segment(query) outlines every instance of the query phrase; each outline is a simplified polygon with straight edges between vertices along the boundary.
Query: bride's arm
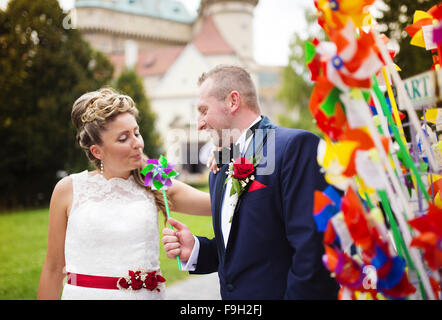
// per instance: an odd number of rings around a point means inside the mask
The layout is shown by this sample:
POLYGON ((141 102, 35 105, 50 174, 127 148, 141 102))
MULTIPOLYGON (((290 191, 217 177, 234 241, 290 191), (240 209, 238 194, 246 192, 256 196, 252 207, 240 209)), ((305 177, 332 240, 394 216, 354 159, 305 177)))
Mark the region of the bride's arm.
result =
POLYGON ((193 215, 206 216, 211 216, 211 211, 210 194, 196 189, 178 180, 173 180, 173 186, 168 189, 168 196, 172 205, 172 210, 193 215))
POLYGON ((63 282, 65 275, 64 269, 65 265, 64 247, 67 222, 67 211, 72 201, 72 181, 70 177, 66 177, 58 182, 54 189, 51 199, 49 211, 49 222, 48 243, 47 254, 42 271, 38 290, 37 299, 59 299, 62 289, 63 282))

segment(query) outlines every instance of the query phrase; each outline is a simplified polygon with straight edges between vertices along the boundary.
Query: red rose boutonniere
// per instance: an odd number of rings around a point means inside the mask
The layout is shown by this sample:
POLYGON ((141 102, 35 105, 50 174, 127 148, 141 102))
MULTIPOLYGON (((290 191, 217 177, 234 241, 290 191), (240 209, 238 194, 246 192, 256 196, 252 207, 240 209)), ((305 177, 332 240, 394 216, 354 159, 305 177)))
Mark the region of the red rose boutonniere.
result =
POLYGON ((250 161, 244 157, 240 157, 235 160, 229 164, 229 168, 227 172, 226 171, 227 177, 225 183, 231 179, 232 181, 232 187, 230 192, 230 196, 237 194, 239 198, 244 191, 247 185, 255 179, 254 175, 255 169, 259 162, 256 158, 252 158, 250 161))
POLYGON ((227 172, 226 171, 227 177, 225 183, 231 180, 232 184, 230 192, 231 201, 230 216, 229 222, 231 223, 233 218, 234 211, 239 198, 245 190, 248 185, 255 179, 254 172, 255 174, 255 169, 259 162, 259 159, 253 157, 250 161, 243 157, 240 157, 235 160, 229 164, 229 168, 227 172))

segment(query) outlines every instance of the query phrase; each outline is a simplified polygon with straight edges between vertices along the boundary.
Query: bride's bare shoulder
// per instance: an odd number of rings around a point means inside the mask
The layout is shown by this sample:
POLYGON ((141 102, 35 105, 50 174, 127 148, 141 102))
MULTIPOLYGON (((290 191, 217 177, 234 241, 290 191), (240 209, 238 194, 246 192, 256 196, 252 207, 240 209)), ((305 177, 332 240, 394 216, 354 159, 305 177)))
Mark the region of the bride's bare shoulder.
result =
POLYGON ((73 197, 73 193, 72 176, 66 176, 57 182, 54 188, 51 199, 51 206, 56 208, 61 209, 66 212, 68 212, 71 206, 73 197))
POLYGON ((53 193, 63 194, 69 192, 69 191, 72 192, 73 188, 72 182, 72 178, 71 176, 67 176, 58 181, 54 188, 54 192, 53 193))
MULTIPOLYGON (((58 181, 54 188, 53 195, 55 194, 58 196, 64 196, 68 195, 72 196, 73 190, 73 179, 71 175, 68 175, 58 181)), ((92 177, 99 173, 96 170, 94 171, 87 172, 88 177, 92 177)), ((80 174, 84 174, 86 172, 81 172, 80 174)))

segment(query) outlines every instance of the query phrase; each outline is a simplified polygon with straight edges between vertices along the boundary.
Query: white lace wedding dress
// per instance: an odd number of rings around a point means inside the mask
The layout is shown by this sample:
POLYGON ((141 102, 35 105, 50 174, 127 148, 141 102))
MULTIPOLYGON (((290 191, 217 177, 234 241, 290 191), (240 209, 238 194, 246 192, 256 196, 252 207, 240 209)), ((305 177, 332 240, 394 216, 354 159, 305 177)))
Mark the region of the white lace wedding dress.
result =
MULTIPOLYGON (((135 271, 140 270, 155 271, 160 269, 159 252, 158 212, 155 204, 153 195, 137 184, 131 175, 130 179, 114 178, 107 180, 100 174, 93 175, 87 171, 71 175, 73 186, 73 201, 68 220, 65 243, 65 250, 66 272, 85 275, 115 277, 127 277, 129 270, 135 271)), ((66 283, 63 289, 62 299, 164 299, 165 283, 158 283, 158 290, 149 290, 145 288, 137 290, 98 289, 73 285, 66 283)))

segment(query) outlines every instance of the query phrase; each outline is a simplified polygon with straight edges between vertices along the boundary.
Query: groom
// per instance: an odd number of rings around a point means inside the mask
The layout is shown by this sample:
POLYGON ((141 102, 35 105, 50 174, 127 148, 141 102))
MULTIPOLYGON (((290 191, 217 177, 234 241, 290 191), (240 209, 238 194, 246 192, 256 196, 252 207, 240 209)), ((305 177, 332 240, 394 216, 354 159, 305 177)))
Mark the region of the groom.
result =
POLYGON ((178 254, 186 270, 199 275, 218 271, 222 299, 336 299, 339 287, 322 263, 323 248, 322 234, 318 232, 312 215, 314 189, 323 190, 327 186, 316 162, 316 152, 319 138, 307 131, 278 127, 271 123, 267 117, 261 116, 255 87, 248 72, 237 66, 219 66, 200 76, 198 100, 198 129, 209 131, 216 146, 223 147, 232 143, 230 150, 233 154, 222 152, 216 156, 219 170, 216 174, 210 173, 209 180, 215 238, 194 237, 187 226, 173 219, 168 220, 177 230, 163 229, 163 241, 167 256, 173 259, 178 254), (231 158, 236 159, 235 176, 241 178, 243 183, 236 184, 230 177, 225 184, 231 158), (240 157, 259 159, 259 163, 253 167, 240 157))

